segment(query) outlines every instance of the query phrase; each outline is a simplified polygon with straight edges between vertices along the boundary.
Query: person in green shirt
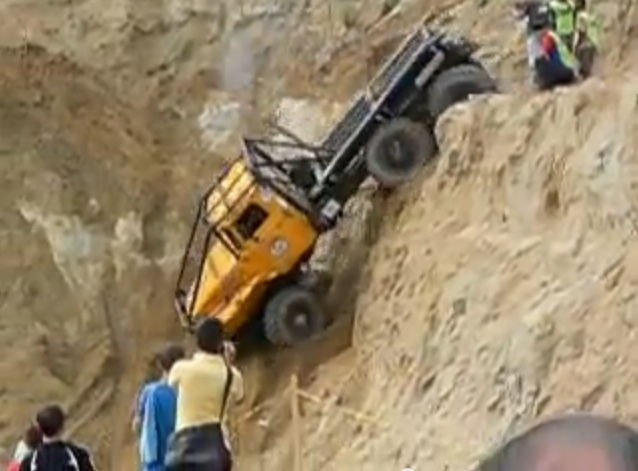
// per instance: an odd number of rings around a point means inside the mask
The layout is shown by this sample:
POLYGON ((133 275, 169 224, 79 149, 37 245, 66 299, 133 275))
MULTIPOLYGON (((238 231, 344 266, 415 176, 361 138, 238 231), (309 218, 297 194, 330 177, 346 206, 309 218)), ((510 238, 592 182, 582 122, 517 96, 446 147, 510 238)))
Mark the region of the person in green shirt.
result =
POLYGON ((576 6, 572 0, 550 0, 548 3, 554 17, 555 31, 568 46, 573 44, 575 29, 575 18, 576 6))
POLYGON ((600 45, 601 29, 597 16, 588 9, 586 0, 576 0, 575 6, 576 10, 576 21, 574 43, 574 51, 580 65, 579 71, 581 76, 584 78, 590 77, 595 59, 599 50, 600 45))

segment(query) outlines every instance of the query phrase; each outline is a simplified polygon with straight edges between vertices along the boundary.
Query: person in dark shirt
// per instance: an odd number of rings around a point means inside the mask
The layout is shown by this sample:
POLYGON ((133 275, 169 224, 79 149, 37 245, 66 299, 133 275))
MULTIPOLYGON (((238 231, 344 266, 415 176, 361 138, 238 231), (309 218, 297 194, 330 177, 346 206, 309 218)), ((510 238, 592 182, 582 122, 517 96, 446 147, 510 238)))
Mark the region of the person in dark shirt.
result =
POLYGON ((590 414, 567 414, 541 423, 505 443, 484 460, 475 471, 638 471, 638 435, 633 429, 614 420, 590 414))
POLYGON ((62 409, 57 405, 49 405, 40 410, 36 416, 36 422, 42 433, 43 443, 23 459, 20 466, 20 471, 96 471, 90 454, 87 449, 72 442, 62 439, 66 417, 62 409))

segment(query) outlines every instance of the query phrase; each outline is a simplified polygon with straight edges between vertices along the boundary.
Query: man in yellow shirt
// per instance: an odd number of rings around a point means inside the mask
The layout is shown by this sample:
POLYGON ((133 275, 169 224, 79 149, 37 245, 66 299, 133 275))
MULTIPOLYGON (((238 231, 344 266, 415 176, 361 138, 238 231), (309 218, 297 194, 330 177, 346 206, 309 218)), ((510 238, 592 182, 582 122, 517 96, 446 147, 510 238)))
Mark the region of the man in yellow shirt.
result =
POLYGON ((175 433, 171 439, 166 462, 168 470, 181 471, 231 471, 232 461, 228 444, 222 426, 227 402, 231 397, 236 400, 241 400, 243 396, 243 378, 238 369, 231 365, 226 352, 223 329, 218 319, 206 318, 197 326, 195 334, 198 350, 191 359, 178 361, 171 370, 168 381, 177 391, 177 413, 175 433))

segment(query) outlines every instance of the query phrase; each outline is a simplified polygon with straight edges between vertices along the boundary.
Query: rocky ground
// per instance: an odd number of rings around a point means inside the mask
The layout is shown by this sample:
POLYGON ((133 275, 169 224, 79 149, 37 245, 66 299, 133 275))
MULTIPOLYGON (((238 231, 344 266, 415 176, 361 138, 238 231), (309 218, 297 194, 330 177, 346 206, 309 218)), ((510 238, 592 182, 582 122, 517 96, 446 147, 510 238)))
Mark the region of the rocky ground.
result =
POLYGON ((459 469, 467 466, 492 444, 537 418, 567 408, 597 410, 633 420, 633 312, 635 206, 635 120, 638 89, 634 85, 637 14, 634 0, 596 2, 606 27, 605 56, 596 80, 570 90, 535 97, 526 92, 523 42, 506 0, 359 1, 123 1, 9 1, 0 6, 0 132, 2 211, 0 282, 1 389, 0 442, 8 451, 36 406, 44 401, 61 401, 71 410, 71 430, 95 448, 102 469, 135 470, 128 416, 136 389, 144 377, 149 353, 164 338, 181 338, 171 301, 175 272, 196 197, 226 157, 235 153, 237 131, 261 132, 267 115, 279 106, 293 126, 309 138, 320 135, 359 86, 418 18, 467 32, 484 44, 481 56, 511 94, 480 101, 451 111, 438 129, 445 149, 440 162, 408 188, 384 202, 364 196, 353 203, 350 220, 332 238, 340 258, 328 260, 349 288, 332 294, 338 323, 318 342, 294 352, 270 353, 245 364, 249 394, 243 409, 232 417, 241 469, 292 469, 292 429, 282 393, 293 370, 301 374, 302 386, 323 402, 304 402, 302 430, 304 470, 387 469, 459 469))

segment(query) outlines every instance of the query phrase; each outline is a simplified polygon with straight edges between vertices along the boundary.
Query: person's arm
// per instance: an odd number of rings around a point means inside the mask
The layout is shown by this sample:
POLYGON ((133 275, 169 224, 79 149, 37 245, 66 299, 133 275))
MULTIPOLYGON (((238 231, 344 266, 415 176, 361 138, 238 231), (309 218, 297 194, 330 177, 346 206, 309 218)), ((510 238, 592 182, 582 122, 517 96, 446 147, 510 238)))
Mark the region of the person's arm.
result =
POLYGON ((233 364, 235 361, 237 353, 236 348, 233 343, 229 341, 225 341, 223 345, 222 354, 228 364, 233 364))
POLYGON ((176 390, 179 386, 181 371, 181 361, 177 361, 172 367, 169 373, 167 381, 168 384, 176 390))
POLYGON ((231 394, 235 402, 239 402, 243 400, 244 394, 244 384, 243 377, 239 369, 234 366, 231 366, 231 371, 233 375, 233 380, 231 384, 231 394))
POLYGON ((555 43, 554 39, 549 34, 545 33, 542 37, 541 40, 541 44, 543 51, 547 57, 554 49, 557 45, 555 43))
POLYGON ((19 470, 22 471, 31 471, 31 463, 33 455, 33 453, 29 453, 25 458, 23 458, 20 464, 19 470))
POLYGON ((141 424, 143 420, 145 409, 144 405, 146 401, 147 388, 144 386, 139 393, 137 398, 132 421, 132 428, 134 433, 138 434, 140 430, 141 424))
POLYGON ((577 15, 576 30, 577 37, 576 40, 576 44, 579 45, 587 41, 597 47, 600 36, 598 26, 598 20, 594 15, 586 11, 582 11, 577 15))
POLYGON ((27 446, 24 441, 25 440, 20 440, 15 448, 13 458, 16 460, 20 460, 29 453, 29 450, 27 446))
POLYGON ((79 471, 97 471, 97 469, 93 462, 92 457, 89 451, 85 448, 77 445, 72 445, 72 451, 76 457, 78 463, 79 471))

